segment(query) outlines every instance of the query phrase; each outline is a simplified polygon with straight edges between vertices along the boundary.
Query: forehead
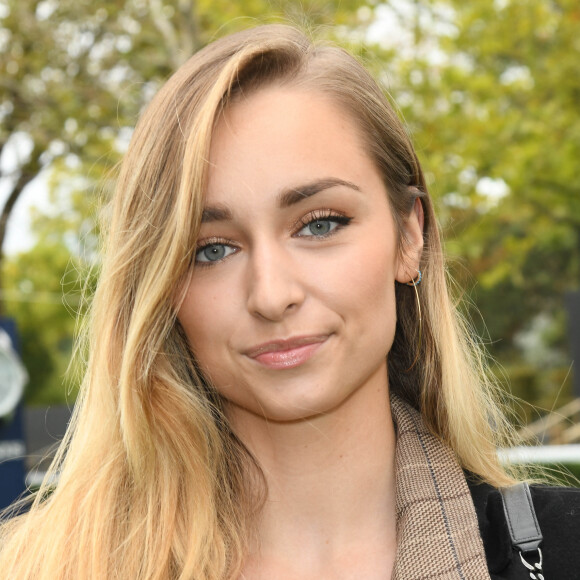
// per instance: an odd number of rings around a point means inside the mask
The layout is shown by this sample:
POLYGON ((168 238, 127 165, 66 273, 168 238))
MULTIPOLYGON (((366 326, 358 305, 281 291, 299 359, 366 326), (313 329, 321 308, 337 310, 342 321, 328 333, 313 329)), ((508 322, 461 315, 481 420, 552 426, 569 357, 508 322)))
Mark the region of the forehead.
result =
POLYGON ((234 182, 237 189, 255 189, 259 186, 278 188, 292 182, 301 183, 314 179, 331 176, 350 181, 376 169, 368 154, 358 127, 350 114, 326 95, 312 90, 283 87, 269 87, 257 91, 248 96, 240 95, 226 109, 216 124, 211 143, 209 175, 207 197, 213 197, 222 194, 231 188, 234 182), (275 183, 285 180, 285 184, 275 183))

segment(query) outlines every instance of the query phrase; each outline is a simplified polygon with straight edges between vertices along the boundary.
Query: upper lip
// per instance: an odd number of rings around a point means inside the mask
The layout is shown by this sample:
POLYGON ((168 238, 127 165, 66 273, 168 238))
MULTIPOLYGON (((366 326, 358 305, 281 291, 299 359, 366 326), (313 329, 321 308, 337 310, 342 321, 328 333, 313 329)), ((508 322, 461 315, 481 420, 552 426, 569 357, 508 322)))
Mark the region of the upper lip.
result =
POLYGON ((249 357, 254 358, 264 353, 291 350, 302 346, 324 342, 329 336, 325 334, 320 335, 311 335, 292 337, 288 339, 284 339, 269 341, 250 348, 244 353, 249 357))

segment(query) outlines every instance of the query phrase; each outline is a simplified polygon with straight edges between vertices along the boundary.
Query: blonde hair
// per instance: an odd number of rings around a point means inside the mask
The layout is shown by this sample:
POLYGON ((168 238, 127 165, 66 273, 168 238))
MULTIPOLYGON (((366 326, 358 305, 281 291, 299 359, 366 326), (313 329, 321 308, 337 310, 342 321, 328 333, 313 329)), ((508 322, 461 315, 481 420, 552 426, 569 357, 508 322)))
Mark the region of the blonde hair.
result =
POLYGON ((423 282, 417 289, 399 284, 396 289, 398 320, 395 341, 388 359, 390 387, 421 412, 430 429, 454 450, 461 465, 495 486, 512 482, 497 460, 496 447, 504 424, 486 377, 483 360, 449 298, 437 225, 420 165, 405 131, 384 93, 357 60, 340 48, 314 44, 294 27, 265 26, 223 38, 197 53, 170 78, 139 121, 118 178, 99 285, 92 306, 88 368, 71 425, 51 472, 60 474, 60 482, 52 494, 48 483, 42 487, 29 512, 2 525, 0 568, 7 577, 22 579, 219 579, 238 575, 264 488, 258 467, 230 429, 219 398, 198 370, 176 316, 176 289, 191 267, 203 204, 212 131, 218 117, 231 100, 269 84, 303 87, 330 95, 356 121, 371 156, 383 176, 404 248, 402 222, 418 196, 425 212, 425 248, 422 259, 423 282), (421 322, 417 308, 417 297, 421 303, 421 322))

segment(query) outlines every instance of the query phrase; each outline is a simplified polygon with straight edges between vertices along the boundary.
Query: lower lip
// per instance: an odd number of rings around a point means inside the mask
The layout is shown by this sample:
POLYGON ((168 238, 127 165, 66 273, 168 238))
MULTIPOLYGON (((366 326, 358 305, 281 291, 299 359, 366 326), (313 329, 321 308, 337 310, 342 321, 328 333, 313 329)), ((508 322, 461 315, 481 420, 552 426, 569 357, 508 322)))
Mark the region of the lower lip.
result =
POLYGON ((318 341, 317 343, 309 344, 287 350, 262 353, 253 358, 261 365, 270 369, 288 369, 297 367, 308 361, 323 343, 318 341))

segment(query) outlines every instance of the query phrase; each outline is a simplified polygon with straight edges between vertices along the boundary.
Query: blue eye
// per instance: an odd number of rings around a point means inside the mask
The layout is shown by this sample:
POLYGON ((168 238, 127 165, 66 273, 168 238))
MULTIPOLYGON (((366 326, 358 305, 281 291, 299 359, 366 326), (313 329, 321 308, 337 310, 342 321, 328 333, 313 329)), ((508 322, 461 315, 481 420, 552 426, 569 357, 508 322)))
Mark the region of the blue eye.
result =
POLYGON ((219 262, 236 251, 233 247, 223 243, 212 243, 199 248, 196 254, 196 262, 201 263, 206 263, 219 262))
POLYGON ((329 215, 327 216, 308 216, 312 219, 304 220, 302 223, 303 225, 296 235, 300 237, 324 237, 329 235, 338 228, 347 225, 352 219, 345 216, 339 215, 329 215))

